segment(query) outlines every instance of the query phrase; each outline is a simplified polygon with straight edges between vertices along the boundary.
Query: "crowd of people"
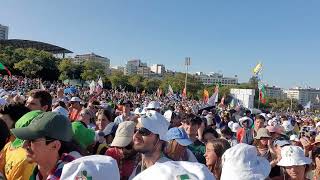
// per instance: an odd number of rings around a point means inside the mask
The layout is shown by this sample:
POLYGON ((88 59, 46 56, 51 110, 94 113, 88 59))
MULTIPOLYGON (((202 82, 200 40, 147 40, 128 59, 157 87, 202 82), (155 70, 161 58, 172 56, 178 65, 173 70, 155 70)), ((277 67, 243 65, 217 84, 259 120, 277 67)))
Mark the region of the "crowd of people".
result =
POLYGON ((36 79, 30 79, 22 77, 14 77, 0 76, 0 179, 14 180, 19 179, 43 180, 74 179, 146 180, 150 179, 163 180, 184 180, 189 179, 210 180, 214 179, 229 180, 262 180, 267 179, 278 180, 320 180, 320 120, 318 114, 306 113, 302 114, 293 112, 268 112, 256 114, 240 106, 233 108, 225 106, 210 106, 200 101, 183 99, 171 96, 160 96, 114 90, 99 89, 94 91, 86 87, 73 87, 55 82, 41 82, 36 79))

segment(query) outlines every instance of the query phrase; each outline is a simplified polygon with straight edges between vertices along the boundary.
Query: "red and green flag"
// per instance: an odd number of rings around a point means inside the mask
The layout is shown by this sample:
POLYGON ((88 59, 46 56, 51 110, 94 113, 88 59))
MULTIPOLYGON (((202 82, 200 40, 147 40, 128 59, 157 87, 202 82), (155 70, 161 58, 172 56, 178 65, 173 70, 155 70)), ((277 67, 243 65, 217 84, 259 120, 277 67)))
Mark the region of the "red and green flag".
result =
POLYGON ((0 70, 4 70, 9 74, 7 75, 11 76, 11 73, 6 66, 4 66, 1 62, 0 64, 0 70))
POLYGON ((265 85, 263 83, 259 83, 259 99, 262 104, 266 104, 266 92, 265 85))

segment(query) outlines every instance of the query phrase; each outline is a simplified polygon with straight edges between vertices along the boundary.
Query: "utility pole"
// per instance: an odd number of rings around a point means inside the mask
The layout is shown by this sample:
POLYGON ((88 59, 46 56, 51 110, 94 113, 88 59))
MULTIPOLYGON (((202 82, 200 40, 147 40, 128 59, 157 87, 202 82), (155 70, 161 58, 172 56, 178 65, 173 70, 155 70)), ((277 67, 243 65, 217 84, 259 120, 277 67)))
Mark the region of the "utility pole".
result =
POLYGON ((189 65, 190 67, 191 62, 191 58, 190 57, 186 57, 185 60, 186 74, 185 80, 185 84, 184 88, 185 94, 187 91, 187 83, 188 69, 189 65))

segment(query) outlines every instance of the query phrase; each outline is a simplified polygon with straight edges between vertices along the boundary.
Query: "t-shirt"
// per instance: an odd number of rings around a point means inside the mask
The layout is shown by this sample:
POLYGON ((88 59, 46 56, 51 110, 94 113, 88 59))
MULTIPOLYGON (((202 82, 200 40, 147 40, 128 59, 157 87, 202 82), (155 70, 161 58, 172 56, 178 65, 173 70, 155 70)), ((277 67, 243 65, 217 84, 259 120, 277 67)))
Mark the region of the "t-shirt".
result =
POLYGON ((27 156, 26 151, 22 147, 18 148, 15 148, 11 147, 11 143, 7 143, 7 144, 1 152, 0 159, 0 172, 4 175, 6 179, 11 180, 22 180, 29 179, 36 164, 34 163, 29 163, 27 160, 27 156))
POLYGON ((188 146, 188 149, 194 154, 197 159, 199 163, 206 164, 206 161, 204 156, 205 152, 205 146, 202 142, 197 139, 194 143, 188 146))

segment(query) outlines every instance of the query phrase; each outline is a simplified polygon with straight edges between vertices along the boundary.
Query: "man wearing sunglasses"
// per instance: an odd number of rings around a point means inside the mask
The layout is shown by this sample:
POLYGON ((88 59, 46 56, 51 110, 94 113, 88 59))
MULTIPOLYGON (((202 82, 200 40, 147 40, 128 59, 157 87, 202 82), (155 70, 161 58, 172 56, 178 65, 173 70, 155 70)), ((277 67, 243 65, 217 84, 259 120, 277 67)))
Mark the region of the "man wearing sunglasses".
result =
POLYGON ((20 139, 25 140, 23 147, 26 151, 27 155, 27 159, 31 162, 35 162, 37 165, 34 169, 30 179, 34 180, 39 179, 59 179, 64 165, 69 162, 80 156, 71 146, 71 142, 73 134, 71 128, 71 124, 68 118, 62 115, 52 112, 44 112, 33 119, 33 120, 27 127, 17 128, 11 130, 16 137, 20 139))
POLYGON ((136 126, 135 133, 133 137, 133 144, 134 142, 133 148, 142 155, 141 161, 135 169, 129 179, 133 178, 141 172, 148 168, 157 163, 161 163, 166 162, 171 160, 164 156, 163 150, 164 150, 166 138, 166 134, 168 130, 169 124, 166 120, 163 115, 155 111, 151 111, 146 113, 146 115, 139 118, 136 126))

